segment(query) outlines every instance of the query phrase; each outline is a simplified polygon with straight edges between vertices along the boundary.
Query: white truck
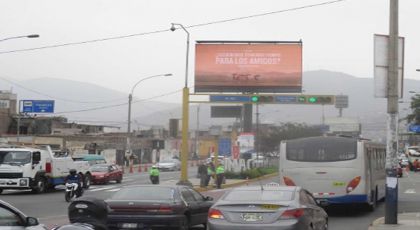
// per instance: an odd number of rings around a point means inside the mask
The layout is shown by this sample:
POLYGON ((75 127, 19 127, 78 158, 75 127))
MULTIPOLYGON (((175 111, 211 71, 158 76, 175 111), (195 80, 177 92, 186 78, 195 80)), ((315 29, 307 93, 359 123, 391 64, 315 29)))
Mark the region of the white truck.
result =
POLYGON ((53 188, 57 185, 64 184, 65 177, 69 174, 69 169, 76 169, 83 180, 82 186, 87 189, 90 185, 91 181, 91 176, 89 163, 85 161, 74 161, 71 157, 64 154, 55 154, 49 146, 37 147, 16 146, 8 145, 0 145, 0 193, 7 189, 30 189, 35 193, 43 193, 53 188))

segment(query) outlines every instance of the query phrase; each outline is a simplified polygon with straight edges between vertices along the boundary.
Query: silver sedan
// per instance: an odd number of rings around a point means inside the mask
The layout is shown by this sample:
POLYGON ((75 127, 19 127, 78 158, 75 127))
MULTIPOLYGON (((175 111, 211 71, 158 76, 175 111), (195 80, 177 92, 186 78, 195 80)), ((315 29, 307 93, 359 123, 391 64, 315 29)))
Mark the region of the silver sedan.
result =
POLYGON ((235 188, 228 192, 211 207, 208 214, 208 229, 213 230, 253 230, 257 229, 272 230, 324 230, 328 229, 328 215, 316 202, 309 192, 299 187, 275 185, 269 186, 252 186, 235 188))

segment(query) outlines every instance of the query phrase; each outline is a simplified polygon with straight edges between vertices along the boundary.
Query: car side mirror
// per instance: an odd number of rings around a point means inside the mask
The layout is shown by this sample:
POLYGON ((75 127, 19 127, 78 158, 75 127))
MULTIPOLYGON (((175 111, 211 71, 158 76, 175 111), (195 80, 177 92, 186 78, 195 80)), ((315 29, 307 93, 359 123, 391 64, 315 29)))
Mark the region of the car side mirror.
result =
POLYGON ((207 196, 206 198, 205 196, 205 201, 212 201, 215 199, 213 197, 207 196))
POLYGON ((38 219, 33 217, 27 217, 26 220, 27 226, 35 226, 39 225, 38 219))

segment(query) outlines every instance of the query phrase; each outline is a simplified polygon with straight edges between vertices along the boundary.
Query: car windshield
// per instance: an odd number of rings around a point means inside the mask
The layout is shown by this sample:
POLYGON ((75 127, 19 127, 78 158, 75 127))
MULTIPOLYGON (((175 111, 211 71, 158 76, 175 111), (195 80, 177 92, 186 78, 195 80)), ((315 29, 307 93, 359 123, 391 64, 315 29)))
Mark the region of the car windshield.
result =
POLYGON ((168 160, 163 160, 159 162, 161 163, 174 163, 174 160, 166 159, 168 160))
POLYGON ((223 199, 227 201, 289 201, 292 199, 293 193, 292 191, 264 190, 242 191, 244 190, 233 190, 228 194, 223 198, 223 199))
POLYGON ((151 187, 143 186, 145 187, 127 187, 120 190, 115 194, 113 195, 111 199, 116 200, 174 200, 175 189, 166 187, 159 187, 155 186, 151 187))
POLYGON ((94 172, 107 172, 108 170, 108 166, 93 166, 92 168, 91 166, 91 171, 94 172))
POLYGON ((0 164, 18 164, 18 165, 30 163, 31 161, 31 152, 27 151, 0 151, 0 164))

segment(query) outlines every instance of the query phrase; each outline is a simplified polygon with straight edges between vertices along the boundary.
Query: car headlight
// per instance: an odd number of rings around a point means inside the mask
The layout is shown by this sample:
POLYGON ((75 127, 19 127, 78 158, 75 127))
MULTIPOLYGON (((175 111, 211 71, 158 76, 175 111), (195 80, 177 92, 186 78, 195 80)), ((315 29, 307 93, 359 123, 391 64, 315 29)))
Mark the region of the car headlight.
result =
POLYGON ((22 186, 27 186, 28 184, 28 180, 26 179, 20 179, 19 181, 19 185, 22 186))

